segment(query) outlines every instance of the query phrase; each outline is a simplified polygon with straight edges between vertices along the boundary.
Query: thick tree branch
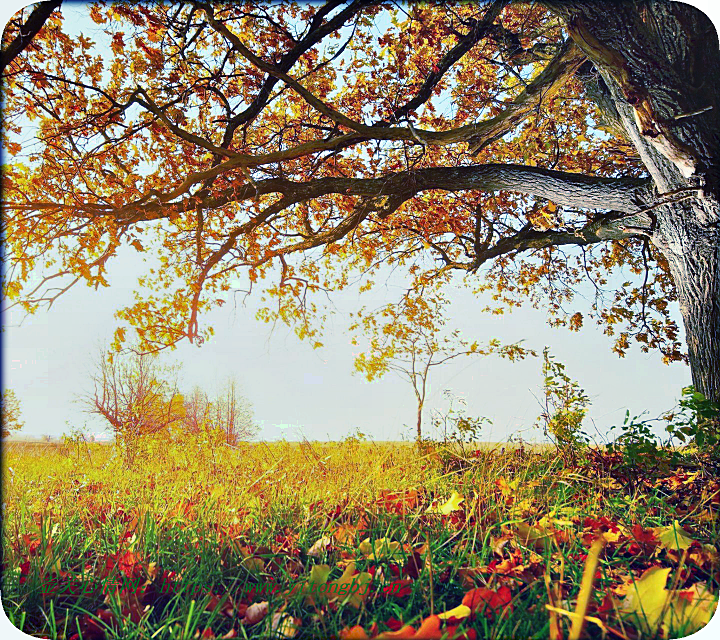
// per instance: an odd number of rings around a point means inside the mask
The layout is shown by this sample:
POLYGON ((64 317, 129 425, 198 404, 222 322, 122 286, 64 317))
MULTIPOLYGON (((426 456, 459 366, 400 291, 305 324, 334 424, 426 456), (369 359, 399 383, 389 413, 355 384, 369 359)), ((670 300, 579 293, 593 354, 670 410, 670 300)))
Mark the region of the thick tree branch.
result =
POLYGON ((546 67, 502 113, 481 123, 474 125, 474 130, 468 141, 468 150, 472 155, 476 155, 485 147, 512 130, 545 100, 552 98, 567 81, 578 70, 585 60, 585 55, 578 47, 568 40, 546 67))
POLYGON ((165 205, 158 201, 114 208, 95 205, 84 210, 75 203, 65 206, 54 203, 7 204, 7 210, 66 210, 82 217, 112 216, 125 223, 162 218, 170 214, 195 209, 200 203, 205 210, 273 193, 279 193, 295 202, 304 201, 330 194, 342 194, 347 196, 409 198, 422 191, 431 190, 456 191, 512 191, 550 200, 560 205, 576 208, 611 210, 629 214, 636 212, 651 200, 650 180, 633 178, 613 178, 558 171, 523 165, 499 164, 487 164, 460 167, 434 167, 411 171, 391 173, 379 178, 321 178, 304 182, 274 178, 227 189, 225 193, 209 197, 198 203, 196 198, 189 198, 172 205, 165 205))
MULTIPOLYGON (((635 228, 626 226, 628 217, 615 212, 611 212, 598 217, 581 228, 569 231, 559 230, 538 231, 529 224, 513 235, 501 238, 496 244, 479 253, 471 263, 458 265, 455 267, 473 271, 477 270, 482 264, 494 258, 510 253, 541 249, 555 246, 572 245, 581 246, 614 240, 631 238, 640 235, 635 228)), ((643 222, 647 220, 640 218, 643 222)))
POLYGON ((33 38, 37 35, 51 15, 61 4, 62 0, 46 0, 46 1, 38 3, 25 24, 21 26, 19 32, 15 38, 0 54, 0 73, 5 73, 5 70, 26 47, 31 43, 33 38))

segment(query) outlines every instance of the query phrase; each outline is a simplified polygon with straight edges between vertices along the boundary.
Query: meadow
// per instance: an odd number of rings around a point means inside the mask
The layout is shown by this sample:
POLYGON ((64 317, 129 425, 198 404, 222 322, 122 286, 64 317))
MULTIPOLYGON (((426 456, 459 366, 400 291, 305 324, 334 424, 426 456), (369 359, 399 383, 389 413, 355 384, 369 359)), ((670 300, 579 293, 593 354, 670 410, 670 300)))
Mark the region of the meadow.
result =
POLYGON ((206 638, 450 638, 636 638, 683 637, 706 625, 716 608, 720 580, 718 565, 720 486, 717 469, 691 454, 636 472, 611 451, 593 448, 562 456, 553 448, 446 446, 440 443, 377 443, 349 437, 342 442, 256 443, 200 449, 194 445, 149 441, 128 469, 114 445, 82 442, 5 444, 3 466, 3 607, 14 625, 32 636, 63 639, 206 638), (353 583, 370 585, 362 590, 347 588, 353 583))

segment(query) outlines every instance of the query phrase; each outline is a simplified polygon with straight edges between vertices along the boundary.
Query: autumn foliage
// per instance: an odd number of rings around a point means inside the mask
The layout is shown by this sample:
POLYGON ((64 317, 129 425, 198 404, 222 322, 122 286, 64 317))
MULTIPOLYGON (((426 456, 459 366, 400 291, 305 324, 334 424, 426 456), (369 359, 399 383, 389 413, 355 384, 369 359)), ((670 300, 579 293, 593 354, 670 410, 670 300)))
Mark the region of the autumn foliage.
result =
MULTIPOLYGON (((413 4, 406 8, 363 0, 344 3, 332 0, 325 4, 89 4, 87 22, 74 27, 56 10, 24 52, 6 70, 5 147, 12 157, 4 172, 6 250, 13 267, 6 273, 5 292, 10 301, 32 311, 81 281, 95 287, 110 285, 111 264, 123 246, 159 259, 141 280, 137 303, 119 312, 118 349, 133 326, 142 349, 158 350, 186 338, 200 342, 211 334, 201 314, 227 301, 232 291, 254 289, 261 281, 272 298, 260 316, 293 324, 299 335, 319 343, 322 312, 316 293, 344 287, 359 272, 367 289, 384 266, 404 266, 412 293, 429 283, 464 283, 493 295, 492 309, 498 312, 526 301, 547 306, 552 321, 578 331, 587 317, 600 323, 623 355, 634 338, 643 349, 660 349, 668 361, 683 358, 676 325, 668 311, 675 294, 665 258, 642 234, 623 229, 623 221, 650 192, 639 156, 615 123, 605 117, 588 97, 599 76, 567 33, 561 16, 540 6, 505 3, 413 4), (588 305, 575 305, 573 293, 589 278, 596 292, 588 305), (31 127, 36 142, 22 142, 31 127)), ((7 39, 19 29, 20 19, 9 26, 7 39)))

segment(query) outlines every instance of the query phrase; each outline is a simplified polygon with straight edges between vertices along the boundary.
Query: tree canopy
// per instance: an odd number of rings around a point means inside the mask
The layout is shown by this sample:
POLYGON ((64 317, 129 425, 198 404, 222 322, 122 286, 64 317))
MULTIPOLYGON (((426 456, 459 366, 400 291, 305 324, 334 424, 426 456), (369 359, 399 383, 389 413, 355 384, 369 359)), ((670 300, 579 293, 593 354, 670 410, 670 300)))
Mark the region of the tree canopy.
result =
MULTIPOLYGON (((79 30, 55 10, 31 42, 5 67, 5 148, 14 158, 5 168, 6 297, 30 312, 53 301, 76 282, 107 287, 110 264, 122 245, 156 255, 161 264, 142 277, 135 305, 119 312, 119 320, 135 329, 141 349, 159 350, 186 338, 200 343, 210 335, 201 314, 227 300, 232 288, 252 289, 261 280, 276 301, 263 316, 295 323, 300 336, 319 340, 316 293, 345 287, 359 273, 368 288, 382 265, 404 268, 411 278, 410 293, 463 280, 477 291, 492 291, 496 311, 527 301, 548 306, 552 322, 578 330, 588 315, 614 337, 614 350, 623 355, 634 339, 643 350, 659 349, 667 362, 686 358, 669 305, 680 297, 696 384, 711 396, 720 392, 712 345, 720 320, 716 181, 718 86, 706 73, 717 66, 717 37, 707 18, 687 4, 658 2, 416 3, 329 0, 324 3, 116 3, 87 5, 94 31, 79 30), (573 296, 583 282, 590 282, 594 296, 582 311, 573 296), (697 265, 711 283, 704 295, 693 270, 697 265)), ((124 325, 115 333, 118 348, 128 334, 124 325)))

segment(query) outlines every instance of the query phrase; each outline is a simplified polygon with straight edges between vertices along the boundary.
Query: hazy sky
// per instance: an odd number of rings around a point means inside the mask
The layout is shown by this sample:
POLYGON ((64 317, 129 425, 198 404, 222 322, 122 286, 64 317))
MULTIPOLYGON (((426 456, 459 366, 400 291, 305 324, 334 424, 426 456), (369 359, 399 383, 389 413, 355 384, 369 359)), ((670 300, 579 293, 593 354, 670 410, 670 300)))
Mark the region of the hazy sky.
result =
MULTIPOLYGON (((347 331, 347 313, 364 304, 372 307, 399 298, 402 289, 391 284, 359 297, 356 291, 341 292, 332 298, 339 311, 327 328, 323 348, 314 350, 280 324, 271 337, 269 325, 254 320, 257 299, 249 298, 247 307, 227 305, 202 319, 215 327, 215 336, 200 348, 185 343, 164 359, 182 364, 181 388, 188 390, 197 384, 211 392, 232 374, 254 406, 255 416, 262 427, 258 437, 296 439, 302 434, 311 439, 339 439, 358 429, 376 439, 389 440, 412 435, 415 411, 413 391, 407 382, 390 374, 373 384, 352 373, 354 352, 347 331)), ((21 403, 26 435, 59 435, 73 427, 86 424, 89 431, 98 433, 105 427, 101 421, 85 413, 76 399, 89 390, 92 364, 103 344, 110 343, 115 326, 114 311, 132 302, 132 290, 146 266, 133 250, 112 263, 109 274, 110 288, 96 291, 81 285, 60 298, 49 312, 40 311, 22 321, 21 311, 5 315, 2 352, 3 386, 14 388, 21 403)), ((686 365, 663 366, 658 355, 644 354, 634 347, 623 360, 611 352, 611 341, 589 322, 579 334, 547 327, 545 313, 526 307, 504 316, 490 316, 479 311, 487 303, 463 288, 453 292, 451 318, 466 338, 482 342, 495 337, 507 342, 524 339, 527 346, 541 351, 546 344, 567 367, 567 374, 579 381, 593 401, 587 428, 605 433, 612 424, 621 424, 627 407, 635 414, 647 409, 652 417, 672 407, 684 386, 691 382, 686 365)), ((490 417, 494 424, 485 430, 483 439, 499 441, 516 432, 528 439, 538 439, 541 433, 532 426, 540 410, 534 395, 540 397, 540 359, 532 358, 516 363, 488 357, 456 360, 433 374, 427 403, 426 426, 432 408, 444 406, 442 390, 448 388, 467 401, 469 415, 490 417)), ((708 2, 692 2, 708 12, 708 2)), ((717 9, 709 13, 717 25, 717 9)))
MULTIPOLYGON (((263 425, 259 437, 296 439, 302 433, 310 439, 338 439, 357 429, 377 439, 400 439, 404 425, 414 425, 414 395, 408 383, 392 374, 370 384, 353 372, 353 356, 359 349, 350 344, 347 313, 364 304, 371 308, 399 298, 402 288, 392 283, 360 296, 356 291, 342 291, 331 297, 338 310, 326 330, 323 348, 313 349, 281 324, 270 334, 270 325, 254 320, 258 298, 249 298, 246 306, 228 304, 205 317, 215 328, 217 334, 201 347, 185 344, 164 356, 165 361, 182 363, 181 389, 189 390, 196 384, 212 392, 229 376, 235 376, 254 406, 256 419, 263 425)), ((97 291, 81 285, 61 297, 49 312, 41 311, 22 320, 22 312, 11 312, 6 319, 3 355, 5 385, 15 389, 22 404, 26 433, 59 435, 73 426, 86 424, 91 432, 102 431, 104 424, 84 412, 76 397, 91 390, 90 375, 101 346, 110 342, 115 326, 114 311, 131 302, 136 279, 147 267, 134 251, 126 251, 111 267, 109 288, 97 291)), ((637 413, 646 408, 654 416, 671 407, 682 386, 689 384, 689 370, 683 365, 663 366, 658 355, 647 355, 634 348, 624 360, 610 352, 610 340, 590 324, 579 333, 547 327, 544 313, 526 307, 504 316, 490 316, 479 311, 487 303, 464 288, 452 289, 451 322, 469 339, 484 342, 494 337, 510 343, 524 338, 526 346, 540 350, 547 344, 594 400, 590 415, 600 432, 621 421, 626 407, 637 413)), ((426 406, 428 410, 444 405, 442 389, 448 388, 467 401, 469 415, 490 417, 494 425, 485 431, 485 439, 499 440, 519 431, 527 440, 540 434, 530 428, 538 415, 541 378, 539 358, 513 363, 494 357, 461 358, 434 371, 426 406)))

